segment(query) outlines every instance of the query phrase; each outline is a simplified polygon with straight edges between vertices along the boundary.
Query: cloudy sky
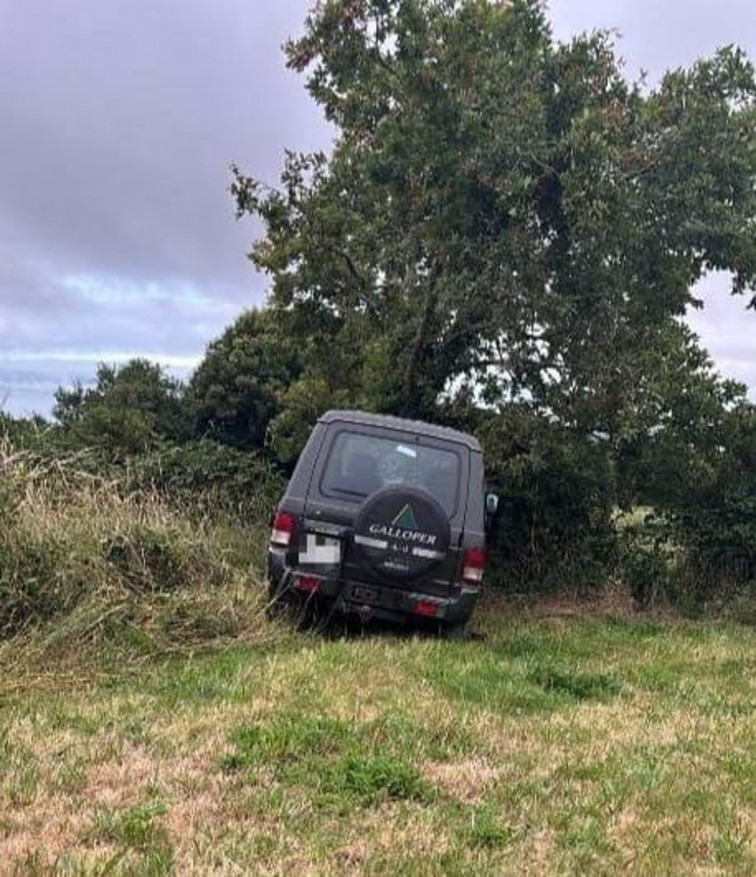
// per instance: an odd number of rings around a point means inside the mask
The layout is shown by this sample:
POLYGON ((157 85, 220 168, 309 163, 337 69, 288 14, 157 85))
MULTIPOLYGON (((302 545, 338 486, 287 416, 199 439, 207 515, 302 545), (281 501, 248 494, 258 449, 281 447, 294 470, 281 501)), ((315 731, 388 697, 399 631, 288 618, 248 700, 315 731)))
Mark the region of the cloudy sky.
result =
MULTIPOLYGON (((14 413, 49 412, 54 387, 77 378, 90 379, 97 361, 119 362, 138 354, 160 360, 184 376, 208 344, 243 308, 263 301, 266 280, 252 271, 244 255, 256 232, 252 222, 236 222, 227 188, 230 162, 274 182, 283 150, 327 148, 331 136, 298 77, 285 69, 279 46, 287 36, 299 34, 310 0, 0 0, 0 403, 14 413)), ((619 45, 631 77, 643 67, 654 81, 667 68, 687 64, 723 44, 736 42, 756 56, 756 4, 751 0, 594 0, 551 0, 551 15, 557 37, 596 27, 617 28, 621 34, 619 45)), ((725 278, 712 278, 703 285, 707 308, 694 322, 722 372, 748 382, 756 397, 756 314, 744 312, 742 300, 728 298, 725 278)))

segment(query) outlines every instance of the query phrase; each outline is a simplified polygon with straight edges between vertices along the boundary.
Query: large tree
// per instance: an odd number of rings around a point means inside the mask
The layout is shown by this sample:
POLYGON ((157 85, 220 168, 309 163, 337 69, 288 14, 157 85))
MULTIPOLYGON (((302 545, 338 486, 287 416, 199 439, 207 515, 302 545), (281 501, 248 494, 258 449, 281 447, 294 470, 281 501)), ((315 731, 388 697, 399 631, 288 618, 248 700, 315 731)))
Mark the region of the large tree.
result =
POLYGON ((187 438, 189 429, 183 402, 184 389, 181 382, 167 374, 161 366, 139 357, 119 366, 99 363, 95 385, 86 388, 78 383, 71 388, 59 387, 55 394, 54 416, 68 434, 78 442, 88 446, 99 447, 118 454, 130 454, 143 451, 162 439, 177 441, 187 438))
MULTIPOLYGON (((493 406, 516 402, 580 435, 602 435, 614 447, 642 411, 653 411, 659 400, 645 370, 654 357, 661 358, 693 297, 690 289, 709 269, 729 270, 737 293, 752 291, 756 282, 756 87, 753 68, 741 50, 727 48, 687 69, 669 72, 656 89, 626 82, 609 35, 598 31, 564 44, 554 41, 541 4, 535 0, 328 0, 317 5, 301 37, 287 45, 288 66, 307 75, 307 87, 337 132, 330 156, 287 154, 280 186, 273 188, 238 171, 233 187, 239 211, 261 217, 266 231, 250 253, 254 263, 272 277, 270 302, 278 321, 306 355, 307 368, 289 393, 293 408, 307 418, 318 403, 337 401, 418 416, 439 417, 439 404, 462 391, 493 406)), ((295 416, 276 433, 284 446, 303 419, 295 416)))
POLYGON ((209 345, 204 358, 190 380, 187 395, 187 403, 197 433, 242 448, 262 448, 265 444, 268 424, 281 411, 281 398, 291 382, 296 380, 301 370, 296 348, 278 329, 272 311, 252 309, 243 313, 223 334, 209 345))

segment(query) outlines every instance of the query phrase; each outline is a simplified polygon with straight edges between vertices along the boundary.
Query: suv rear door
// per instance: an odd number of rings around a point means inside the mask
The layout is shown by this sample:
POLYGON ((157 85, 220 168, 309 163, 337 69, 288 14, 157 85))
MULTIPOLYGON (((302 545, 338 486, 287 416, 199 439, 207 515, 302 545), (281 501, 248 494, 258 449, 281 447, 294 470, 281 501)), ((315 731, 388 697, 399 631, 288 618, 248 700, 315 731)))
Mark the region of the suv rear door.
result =
MULTIPOLYGON (((351 436, 365 437, 392 442, 401 453, 410 455, 413 448, 429 450, 427 456, 447 457, 453 454, 457 472, 456 486, 450 501, 444 501, 450 524, 451 536, 450 547, 445 560, 441 561, 422 579, 410 583, 411 589, 441 596, 448 595, 451 587, 457 580, 465 521, 470 473, 470 450, 463 444, 418 433, 371 425, 337 421, 330 424, 317 461, 313 469, 304 508, 304 525, 306 530, 338 536, 342 543, 343 559, 341 573, 346 580, 402 587, 402 581, 381 579, 358 561, 352 543, 352 529, 357 515, 366 496, 355 493, 351 494, 335 489, 324 476, 333 469, 333 454, 342 452, 351 436)), ((382 478, 381 482, 363 486, 371 493, 384 486, 403 483, 382 478)), ((359 445, 359 440, 351 442, 354 447, 359 445)))

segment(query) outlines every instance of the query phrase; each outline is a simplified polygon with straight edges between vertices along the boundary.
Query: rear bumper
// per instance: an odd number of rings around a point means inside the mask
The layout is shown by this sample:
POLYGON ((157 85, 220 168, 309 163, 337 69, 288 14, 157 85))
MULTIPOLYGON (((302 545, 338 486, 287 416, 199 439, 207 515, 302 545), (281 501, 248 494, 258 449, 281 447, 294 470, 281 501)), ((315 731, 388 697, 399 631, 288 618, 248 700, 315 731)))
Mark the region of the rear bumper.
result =
POLYGON ((275 590, 288 578, 287 593, 280 595, 286 599, 315 599, 338 612, 357 615, 363 620, 374 619, 397 622, 404 624, 414 619, 438 622, 449 626, 467 623, 472 614, 480 592, 476 587, 458 586, 451 594, 441 596, 417 589, 413 584, 395 586, 348 580, 319 578, 306 574, 308 578, 317 580, 317 587, 313 589, 302 589, 297 586, 297 572, 286 565, 286 552, 273 549, 268 553, 268 577, 275 590))

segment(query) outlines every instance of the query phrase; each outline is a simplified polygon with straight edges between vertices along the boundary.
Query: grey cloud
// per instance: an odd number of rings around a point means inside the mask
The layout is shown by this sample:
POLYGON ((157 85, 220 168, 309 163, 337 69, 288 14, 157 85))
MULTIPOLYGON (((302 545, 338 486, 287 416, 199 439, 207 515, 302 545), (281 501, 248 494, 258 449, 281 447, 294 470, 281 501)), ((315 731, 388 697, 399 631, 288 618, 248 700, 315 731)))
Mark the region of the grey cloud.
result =
POLYGON ((328 136, 298 79, 283 72, 279 46, 285 34, 300 27, 301 5, 272 4, 262 13, 247 1, 210 4, 203 2, 32 2, 5 5, 0 40, 0 99, 4 130, 4 159, 0 167, 0 234, 18 246, 33 246, 67 270, 155 278, 185 278, 220 283, 237 290, 238 297, 260 295, 262 282, 254 279, 243 256, 254 229, 234 223, 231 200, 226 193, 229 162, 237 160, 264 176, 275 177, 283 145, 323 145, 328 136))
POLYGON ((688 317, 688 322, 700 338, 704 346, 709 352, 719 373, 724 377, 731 378, 745 383, 750 389, 750 398, 756 401, 756 312, 745 309, 749 298, 739 295, 731 295, 729 279, 725 274, 717 273, 705 278, 695 290, 704 305, 703 309, 692 311, 688 317))
POLYGON ((625 59, 628 75, 635 79, 643 68, 653 83, 668 69, 690 65, 698 58, 711 56, 718 47, 735 43, 752 52, 756 43, 756 6, 749 0, 721 0, 717 3, 706 0, 688 0, 684 3, 661 0, 612 0, 600 3, 588 3, 577 0, 551 0, 549 7, 555 35, 564 40, 574 33, 596 29, 611 29, 619 32, 618 53, 625 59))
MULTIPOLYGON (((0 328, 12 327, 12 331, 3 331, 0 340, 0 357, 32 351, 86 351, 96 353, 101 350, 161 351, 168 355, 199 353, 210 338, 231 321, 239 310, 235 302, 221 302, 211 299, 189 299, 175 295, 157 299, 135 299, 116 302, 82 302, 74 297, 74 307, 66 308, 57 301, 54 307, 45 308, 25 307, 17 300, 11 308, 0 303, 0 328)), ((69 291, 62 289, 61 298, 70 295, 69 291)))
MULTIPOLYGON (((258 230, 252 222, 235 222, 227 186, 230 161, 273 183, 278 177, 283 149, 327 149, 332 134, 305 91, 302 78, 285 70, 280 46, 286 37, 301 31, 310 0, 160 0, 21 0, 0 5, 0 401, 7 385, 14 389, 9 405, 15 410, 47 409, 52 386, 75 377, 90 378, 97 353, 128 351, 195 357, 241 308, 262 301, 266 280, 251 270, 244 254, 258 230), (6 358, 13 351, 42 354, 54 351, 87 355, 82 362, 38 361, 27 367, 6 358), (87 276, 102 292, 93 296, 69 281, 87 276)), ((684 5, 653 0, 621 0, 590 4, 576 0, 553 0, 551 8, 557 38, 595 27, 616 27, 623 33, 619 51, 628 58, 630 75, 645 66, 654 77, 667 67, 684 64, 733 40, 752 50, 756 42, 756 9, 749 0, 693 1, 684 5)), ((699 328, 722 368, 752 374, 755 357, 739 322, 724 324, 714 296, 699 328)))
POLYGON ((131 351, 196 356, 243 307, 261 302, 266 280, 253 272, 244 254, 258 230, 249 222, 236 223, 228 189, 228 166, 233 160, 267 179, 276 179, 283 147, 323 148, 331 137, 297 77, 284 71, 279 45, 302 26, 304 3, 257 4, 242 0, 220 2, 128 0, 102 3, 91 0, 26 0, 0 10, 0 116, 2 127, 0 173, 0 402, 11 387, 6 406, 16 411, 48 409, 53 386, 76 377, 90 379, 94 367, 91 355, 78 362, 51 359, 25 371, 7 358, 10 353, 66 351, 69 355, 131 351), (66 280, 87 275, 102 293, 94 298, 66 280))

